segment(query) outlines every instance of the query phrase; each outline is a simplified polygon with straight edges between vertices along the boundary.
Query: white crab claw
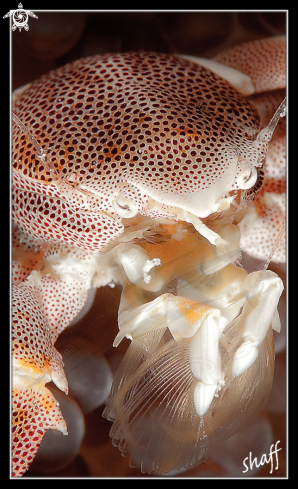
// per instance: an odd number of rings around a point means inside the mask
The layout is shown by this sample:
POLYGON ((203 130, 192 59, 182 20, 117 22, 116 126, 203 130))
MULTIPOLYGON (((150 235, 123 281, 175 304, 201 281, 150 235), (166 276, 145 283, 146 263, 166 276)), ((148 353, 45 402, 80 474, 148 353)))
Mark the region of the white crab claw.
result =
POLYGON ((216 393, 224 383, 221 368, 221 356, 219 350, 219 341, 221 334, 228 322, 227 319, 221 316, 220 311, 210 308, 211 313, 205 319, 197 332, 191 341, 189 351, 190 367, 195 377, 200 381, 196 386, 194 393, 194 399, 197 415, 202 416, 207 412, 216 393))
POLYGON ((208 411, 217 389, 217 384, 210 384, 208 385, 203 382, 198 382, 195 388, 194 393, 194 400, 196 411, 199 416, 203 416, 208 411))
POLYGON ((257 347, 259 343, 257 342, 245 341, 237 350, 234 357, 232 367, 232 371, 234 378, 240 375, 244 372, 253 364, 256 359, 258 355, 258 351, 257 347))
POLYGON ((279 329, 280 324, 278 318, 277 307, 283 288, 283 284, 280 278, 271 270, 250 273, 243 282, 242 286, 247 292, 242 316, 246 317, 243 335, 242 335, 244 342, 237 350, 234 357, 232 369, 234 377, 240 375, 252 365, 258 356, 258 347, 264 339, 271 324, 275 328, 279 329))

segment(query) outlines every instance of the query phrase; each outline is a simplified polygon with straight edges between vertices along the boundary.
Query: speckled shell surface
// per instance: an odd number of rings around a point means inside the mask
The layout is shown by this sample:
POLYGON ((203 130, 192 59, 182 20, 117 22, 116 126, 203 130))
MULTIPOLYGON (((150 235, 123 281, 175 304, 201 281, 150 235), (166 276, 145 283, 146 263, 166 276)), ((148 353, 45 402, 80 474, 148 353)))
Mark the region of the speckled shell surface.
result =
MULTIPOLYGON (((113 213, 112 198, 123 186, 128 197, 135 201, 141 213, 149 197, 173 206, 172 196, 200 195, 201 191, 216 185, 220 179, 226 178, 225 191, 236 189, 237 162, 239 157, 255 167, 261 164, 262 154, 251 147, 259 129, 260 120, 256 110, 227 82, 205 68, 175 56, 143 52, 95 56, 76 61, 54 71, 25 88, 16 98, 13 111, 35 138, 62 181, 73 182, 88 191, 91 210, 113 213)), ((57 231, 59 225, 77 230, 84 227, 85 236, 95 231, 97 225, 94 213, 92 226, 73 214, 74 207, 57 190, 53 183, 51 174, 39 157, 36 148, 20 128, 14 123, 13 166, 17 173, 19 191, 17 198, 17 211, 21 227, 31 228, 38 208, 39 219, 44 218, 50 231, 54 225, 54 238, 65 240, 57 231), (57 208, 64 207, 65 219, 57 214, 57 208), (23 193, 31 191, 35 195, 30 199, 23 193)), ((106 240, 120 232, 121 226, 106 215, 106 240)), ((39 222, 40 237, 45 236, 44 223, 39 222)), ((222 187, 215 199, 223 194, 222 187)))

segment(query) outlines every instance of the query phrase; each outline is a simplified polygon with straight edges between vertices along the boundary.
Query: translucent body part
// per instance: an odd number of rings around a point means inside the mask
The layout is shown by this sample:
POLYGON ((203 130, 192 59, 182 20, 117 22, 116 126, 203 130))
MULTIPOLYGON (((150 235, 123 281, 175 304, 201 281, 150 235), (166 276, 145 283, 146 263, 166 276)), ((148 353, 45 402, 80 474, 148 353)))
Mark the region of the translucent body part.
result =
MULTIPOLYGON (((213 447, 238 430, 261 409, 270 392, 274 366, 271 321, 277 330, 279 325, 275 320, 278 300, 283 288, 281 280, 272 272, 263 271, 250 274, 235 266, 233 258, 227 265, 226 255, 220 255, 216 246, 211 246, 188 226, 177 225, 165 226, 154 244, 141 240, 138 244, 143 261, 159 255, 160 263, 155 269, 151 282, 158 280, 163 285, 158 292, 149 289, 142 276, 140 260, 130 260, 130 276, 135 266, 134 277, 140 277, 133 282, 125 280, 119 311, 119 332, 114 343, 115 347, 125 335, 132 342, 118 370, 104 415, 113 422, 110 434, 115 445, 145 472, 164 474, 180 469, 188 469, 207 458, 213 447), (162 252, 166 245, 161 236, 166 232, 172 235, 166 239, 168 254, 162 252), (217 258, 216 271, 208 264, 217 258), (193 237, 193 247, 189 248, 189 243, 193 237)), ((240 236, 231 216, 223 219, 216 229, 220 235, 225 234, 227 241, 233 249, 240 236)), ((215 223, 209 222, 208 226, 212 229, 215 223)))
MULTIPOLYGON (((190 339, 184 339, 178 342, 173 339, 169 339, 166 330, 156 330, 143 334, 133 341, 115 377, 111 398, 107 405, 104 415, 113 422, 110 434, 115 445, 145 472, 163 474, 182 468, 186 470, 208 458, 208 450, 236 432, 260 411, 267 399, 271 388, 274 364, 274 351, 271 329, 259 350, 259 356, 250 369, 241 375, 225 383, 217 397, 213 398, 211 405, 205 415, 199 417, 195 400, 195 393, 198 383, 190 368, 189 359, 189 347, 190 339)), ((229 355, 226 350, 222 360, 224 377, 229 376, 232 366, 228 360, 229 355)), ((232 336, 236 331, 229 330, 232 336)))

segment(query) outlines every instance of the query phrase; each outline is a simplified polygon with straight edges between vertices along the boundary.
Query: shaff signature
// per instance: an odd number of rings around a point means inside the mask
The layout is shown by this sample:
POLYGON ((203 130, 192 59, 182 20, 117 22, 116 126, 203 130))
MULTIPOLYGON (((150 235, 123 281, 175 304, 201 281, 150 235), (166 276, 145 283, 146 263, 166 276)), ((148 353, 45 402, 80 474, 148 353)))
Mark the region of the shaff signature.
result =
POLYGON ((241 472, 245 473, 249 470, 253 469, 254 465, 258 468, 262 465, 271 463, 271 467, 270 474, 271 474, 273 470, 274 461, 273 460, 273 455, 275 455, 276 461, 275 471, 276 470, 278 470, 278 451, 282 450, 282 448, 277 448, 277 446, 280 442, 280 440, 273 444, 271 445, 269 454, 263 454, 259 462, 257 461, 257 457, 256 457, 252 459, 252 452, 249 452, 249 456, 247 457, 243 460, 243 464, 245 468, 245 470, 241 472))

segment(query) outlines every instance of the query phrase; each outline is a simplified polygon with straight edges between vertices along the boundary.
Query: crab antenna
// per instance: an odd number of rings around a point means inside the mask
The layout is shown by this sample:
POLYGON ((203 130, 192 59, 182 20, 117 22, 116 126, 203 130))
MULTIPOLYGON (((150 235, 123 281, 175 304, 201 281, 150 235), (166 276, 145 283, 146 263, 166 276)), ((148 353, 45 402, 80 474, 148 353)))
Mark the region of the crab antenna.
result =
POLYGON ((50 171, 52 177, 54 181, 60 180, 60 176, 58 171, 51 162, 49 162, 47 154, 46 154, 41 146, 36 139, 27 128, 23 123, 16 115, 13 111, 12 114, 12 119, 26 135, 35 148, 38 152, 38 157, 42 162, 47 170, 50 171))
POLYGON ((274 245, 268 257, 266 262, 263 267, 263 271, 267 270, 268 267, 277 248, 282 238, 285 231, 285 223, 283 223, 274 245))
POLYGON ((271 139, 274 131, 280 118, 285 116, 286 114, 286 96, 285 98, 279 106, 269 123, 266 127, 261 130, 256 139, 256 141, 260 141, 269 142, 271 139))

